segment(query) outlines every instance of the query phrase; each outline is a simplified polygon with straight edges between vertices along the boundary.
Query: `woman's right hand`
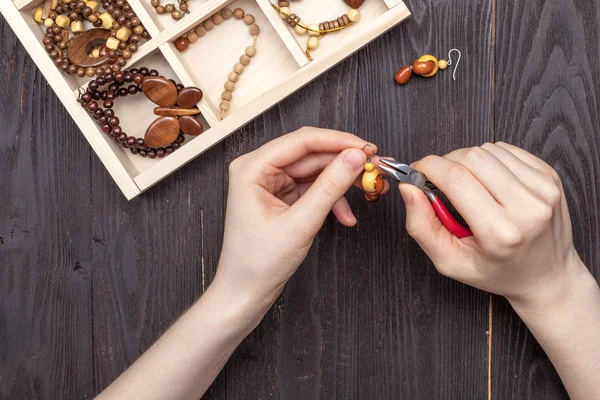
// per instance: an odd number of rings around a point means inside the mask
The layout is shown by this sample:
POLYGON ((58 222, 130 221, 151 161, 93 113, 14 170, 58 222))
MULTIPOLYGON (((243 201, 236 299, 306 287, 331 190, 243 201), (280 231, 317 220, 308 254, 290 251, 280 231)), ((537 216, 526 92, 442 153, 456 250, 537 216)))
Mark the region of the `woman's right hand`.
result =
POLYGON ((405 200, 407 209, 407 229, 432 260, 440 273, 475 287, 507 297, 515 307, 532 307, 556 303, 571 289, 569 284, 588 271, 581 262, 573 244, 570 216, 559 176, 547 163, 519 148, 503 143, 487 143, 480 147, 456 150, 442 157, 429 156, 414 164, 414 168, 424 173, 449 199, 470 226, 475 236, 460 240, 441 225, 424 193, 415 187, 402 184, 400 190, 405 200))

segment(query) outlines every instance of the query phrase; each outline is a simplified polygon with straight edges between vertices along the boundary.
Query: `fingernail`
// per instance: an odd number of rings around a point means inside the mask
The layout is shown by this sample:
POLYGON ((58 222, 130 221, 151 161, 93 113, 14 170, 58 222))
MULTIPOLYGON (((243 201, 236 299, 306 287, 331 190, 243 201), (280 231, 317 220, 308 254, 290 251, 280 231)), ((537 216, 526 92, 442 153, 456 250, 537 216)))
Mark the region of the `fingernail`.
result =
POLYGON ((355 172, 363 168, 366 159, 364 153, 358 150, 351 150, 346 153, 343 159, 343 161, 346 166, 350 171, 355 172))
POLYGON ((399 184, 399 189, 402 197, 406 205, 412 204, 413 200, 413 196, 410 189, 405 185, 401 184, 399 184))
POLYGON ((348 210, 347 215, 350 221, 352 221, 355 225, 357 222, 357 220, 355 216, 352 211, 353 210, 348 210))

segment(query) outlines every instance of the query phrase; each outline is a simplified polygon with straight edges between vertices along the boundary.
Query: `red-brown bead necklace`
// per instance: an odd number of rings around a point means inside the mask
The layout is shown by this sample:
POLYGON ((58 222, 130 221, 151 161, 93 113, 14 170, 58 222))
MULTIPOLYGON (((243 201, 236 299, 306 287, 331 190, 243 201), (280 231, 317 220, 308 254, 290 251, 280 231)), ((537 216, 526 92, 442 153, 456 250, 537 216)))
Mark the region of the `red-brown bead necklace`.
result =
MULTIPOLYGON (((184 135, 177 129, 177 134, 171 143, 160 147, 150 147, 145 139, 127 135, 120 126, 120 121, 113 110, 114 102, 118 97, 124 97, 142 92, 142 86, 147 78, 160 79, 158 71, 144 67, 113 73, 108 73, 91 81, 86 91, 80 95, 79 100, 83 108, 89 111, 101 127, 102 131, 111 136, 125 148, 129 148, 132 153, 143 157, 156 158, 161 158, 180 148, 185 139, 184 135), (105 90, 100 89, 108 84, 105 90)), ((172 82, 180 96, 190 91, 200 91, 196 88, 186 88, 182 85, 162 78, 163 81, 172 82)), ((195 130, 192 134, 202 134, 202 125, 198 123, 194 126, 195 130)), ((183 110, 174 107, 171 110, 183 110)), ((174 115, 171 113, 157 115, 174 115)), ((192 109, 198 113, 198 109, 192 109)), ((146 135, 151 131, 150 127, 146 135)))

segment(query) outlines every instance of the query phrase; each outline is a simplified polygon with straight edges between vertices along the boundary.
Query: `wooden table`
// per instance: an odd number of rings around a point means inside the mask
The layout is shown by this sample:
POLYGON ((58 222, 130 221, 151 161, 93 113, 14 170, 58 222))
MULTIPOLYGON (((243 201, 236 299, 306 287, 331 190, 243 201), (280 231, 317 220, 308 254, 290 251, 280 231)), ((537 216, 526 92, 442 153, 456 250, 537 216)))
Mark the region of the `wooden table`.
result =
MULTIPOLYGON (((352 131, 378 144, 384 152, 406 161, 499 139, 524 147, 550 162, 561 174, 571 209, 576 247, 587 265, 600 277, 600 79, 600 14, 594 0, 506 1, 408 1, 413 17, 255 121, 136 200, 127 203, 5 22, 0 22, 2 132, 0 146, 0 399, 90 399, 129 366, 206 288, 214 276, 222 241, 228 162, 285 132, 309 125, 352 131), (464 53, 454 82, 446 71, 433 79, 414 79, 405 87, 397 87, 391 78, 398 67, 427 52, 442 56, 454 46, 464 53)), ((535 340, 505 300, 441 277, 404 229, 404 209, 397 191, 375 205, 367 204, 356 189, 348 196, 360 222, 357 228, 347 230, 330 217, 301 269, 259 327, 241 345, 206 396, 210 399, 487 399, 568 398, 555 371, 535 340)))

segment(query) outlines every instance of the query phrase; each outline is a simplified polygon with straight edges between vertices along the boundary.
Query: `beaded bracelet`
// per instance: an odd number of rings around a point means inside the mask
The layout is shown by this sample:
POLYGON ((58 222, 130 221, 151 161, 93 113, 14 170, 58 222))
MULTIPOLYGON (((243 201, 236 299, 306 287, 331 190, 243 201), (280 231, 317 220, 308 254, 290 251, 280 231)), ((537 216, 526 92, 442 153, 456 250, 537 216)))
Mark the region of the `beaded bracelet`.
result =
POLYGON ((188 0, 178 0, 179 6, 179 10, 175 10, 175 5, 170 3, 163 6, 161 4, 161 0, 151 0, 151 4, 155 11, 159 15, 170 14, 173 19, 177 20, 181 19, 184 15, 189 13, 189 7, 188 0))
POLYGON ((234 65, 233 70, 228 76, 228 80, 224 85, 224 92, 222 93, 220 105, 221 115, 221 119, 224 119, 226 113, 230 108, 230 102, 233 96, 233 92, 239 79, 239 75, 243 73, 246 66, 250 64, 251 59, 256 55, 256 46, 260 28, 255 22, 254 16, 245 12, 242 8, 237 8, 233 11, 229 8, 224 8, 193 29, 184 36, 178 38, 175 42, 176 48, 180 51, 186 51, 191 43, 195 43, 199 38, 204 36, 216 26, 233 17, 239 20, 243 20, 249 27, 249 32, 253 39, 253 43, 245 49, 245 53, 240 57, 239 62, 234 65))
MULTIPOLYGON (((200 113, 197 108, 192 108, 191 104, 195 104, 200 100, 202 95, 200 90, 196 88, 187 88, 170 80, 160 77, 158 71, 143 67, 115 73, 109 73, 90 81, 86 91, 80 95, 78 100, 84 109, 88 110, 93 116, 101 127, 102 131, 111 136, 125 148, 129 148, 132 153, 151 158, 161 158, 179 149, 186 138, 180 131, 183 127, 182 117, 200 113), (120 126, 120 121, 113 109, 115 98, 136 94, 143 91, 149 99, 158 104, 172 104, 176 102, 185 103, 190 108, 181 108, 166 106, 155 109, 155 114, 162 116, 153 123, 147 130, 145 139, 127 135, 120 126), (156 127, 164 117, 169 124, 175 119, 177 124, 175 135, 171 137, 170 143, 158 146, 154 144, 164 142, 164 137, 158 137, 164 132, 156 127), (174 93, 152 83, 161 81, 168 82, 173 85, 174 93), (166 103, 162 103, 159 99, 169 98, 166 103), (108 85, 107 90, 100 90, 104 85, 108 85), (173 115, 182 116, 178 121, 173 115), (98 102, 102 100, 102 107, 98 102), (126 88, 124 84, 130 84, 126 88)), ((184 130, 185 134, 198 135, 204 131, 202 125, 196 120, 193 127, 184 130)))
POLYGON ((147 40, 150 36, 126 0, 102 0, 102 6, 106 11, 102 13, 98 10, 98 1, 86 0, 45 0, 44 6, 37 8, 34 14, 35 21, 43 24, 47 27, 43 43, 46 50, 56 65, 69 74, 76 74, 81 77, 103 76, 108 73, 120 71, 126 64, 128 59, 138 50, 138 42, 143 38, 147 40), (84 31, 84 20, 91 23, 96 29, 84 31), (75 35, 70 38, 69 30, 75 35))
MULTIPOLYGON (((300 17, 290 11, 290 2, 287 0, 279 0, 277 5, 271 3, 271 6, 274 8, 290 27, 294 28, 296 33, 300 35, 308 34, 309 38, 307 42, 307 47, 305 53, 310 62, 313 59, 309 51, 318 49, 320 44, 320 40, 325 34, 342 30, 347 28, 360 20, 360 13, 357 9, 352 8, 345 14, 336 19, 330 21, 322 22, 318 24, 302 24, 300 17)), ((345 0, 346 4, 358 6, 362 5, 363 1, 351 0, 345 0)))

